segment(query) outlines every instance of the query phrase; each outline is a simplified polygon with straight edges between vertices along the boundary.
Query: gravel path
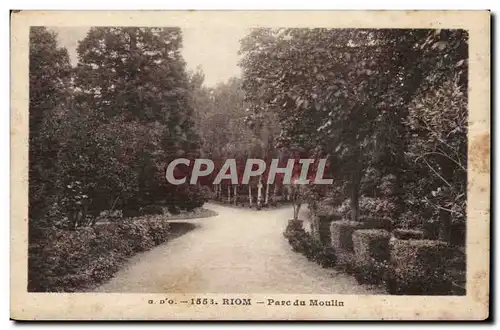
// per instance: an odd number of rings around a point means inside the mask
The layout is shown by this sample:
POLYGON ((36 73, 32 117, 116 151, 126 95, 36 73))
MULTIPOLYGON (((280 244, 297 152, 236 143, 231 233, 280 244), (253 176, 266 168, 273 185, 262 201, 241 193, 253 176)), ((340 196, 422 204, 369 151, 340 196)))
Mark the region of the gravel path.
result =
POLYGON ((96 289, 103 292, 183 293, 311 293, 382 294, 381 289, 358 285, 353 277, 330 269, 324 269, 297 253, 293 252, 282 234, 288 220, 292 214, 291 208, 285 208, 259 211, 247 209, 240 209, 206 203, 206 208, 216 211, 219 215, 211 218, 182 220, 196 224, 197 228, 183 235, 144 253, 135 256, 109 281, 96 289))

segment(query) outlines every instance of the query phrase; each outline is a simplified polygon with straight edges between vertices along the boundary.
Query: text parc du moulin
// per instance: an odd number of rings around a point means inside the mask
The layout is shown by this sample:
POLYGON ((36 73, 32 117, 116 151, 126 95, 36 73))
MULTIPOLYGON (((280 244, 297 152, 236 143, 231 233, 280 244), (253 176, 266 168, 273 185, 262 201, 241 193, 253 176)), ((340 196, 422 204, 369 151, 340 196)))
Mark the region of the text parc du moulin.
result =
POLYGON ((344 307, 344 301, 334 300, 325 300, 311 299, 307 302, 306 300, 301 300, 297 299, 293 301, 291 300, 283 300, 267 299, 267 305, 270 306, 272 305, 277 306, 314 306, 337 307, 344 307))

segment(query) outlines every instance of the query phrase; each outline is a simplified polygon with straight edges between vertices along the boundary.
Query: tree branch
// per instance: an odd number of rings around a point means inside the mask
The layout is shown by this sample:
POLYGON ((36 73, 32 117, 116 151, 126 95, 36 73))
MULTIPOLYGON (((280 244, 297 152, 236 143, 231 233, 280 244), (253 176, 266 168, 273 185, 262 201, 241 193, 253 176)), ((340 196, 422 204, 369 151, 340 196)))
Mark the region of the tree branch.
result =
POLYGON ((452 187, 452 185, 439 174, 427 161, 424 157, 423 159, 424 161, 431 170, 444 182, 450 187, 452 187))
POLYGON ((423 154, 415 159, 417 160, 420 158, 424 157, 427 155, 429 155, 434 154, 443 156, 446 158, 447 158, 459 166, 462 170, 467 171, 465 167, 460 163, 458 162, 454 159, 447 155, 443 152, 442 151, 440 152, 428 152, 423 154))

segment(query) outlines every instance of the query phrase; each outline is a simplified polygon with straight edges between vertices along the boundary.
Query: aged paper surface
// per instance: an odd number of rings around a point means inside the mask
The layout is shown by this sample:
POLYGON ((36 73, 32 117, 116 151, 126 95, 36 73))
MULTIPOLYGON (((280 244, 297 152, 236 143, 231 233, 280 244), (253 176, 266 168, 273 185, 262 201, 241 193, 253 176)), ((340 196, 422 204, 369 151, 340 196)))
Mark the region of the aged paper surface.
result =
MULTIPOLYGON (((490 201, 490 13, 486 11, 300 11, 210 11, 132 11, 56 12, 21 11, 12 14, 11 21, 11 139, 11 318, 18 320, 381 320, 483 320, 489 316, 490 201), (217 48, 218 39, 222 44, 220 52, 214 56, 224 56, 224 40, 231 31, 245 31, 255 28, 266 28, 425 29, 462 29, 468 31, 468 144, 467 167, 466 296, 394 295, 357 286, 355 290, 327 293, 323 290, 301 291, 268 288, 264 291, 254 292, 251 286, 241 287, 230 284, 256 269, 233 269, 221 259, 203 260, 177 267, 175 276, 182 277, 173 283, 166 283, 153 292, 148 292, 146 286, 140 286, 154 275, 136 274, 138 280, 127 291, 119 280, 123 273, 98 289, 79 292, 28 292, 28 195, 29 79, 30 27, 48 27, 58 31, 71 31, 83 27, 123 27, 178 27, 184 30, 201 31, 214 31, 215 44, 205 46, 217 48), (215 285, 202 271, 215 268, 227 270, 226 286, 238 291, 224 291, 224 284, 215 285), (325 306, 310 304, 311 300, 328 302, 325 306), (294 301, 306 301, 305 306, 293 306, 294 301)), ((262 250, 247 251, 244 245, 232 246, 222 241, 213 240, 205 243, 204 250, 219 245, 221 249, 236 249, 249 260, 259 260, 272 270, 275 256, 267 255, 264 241, 262 250)), ((288 276, 277 271, 269 271, 269 280, 262 276, 260 281, 281 282, 275 277, 288 276)), ((181 249, 179 241, 166 242, 164 248, 181 249)), ((252 235, 251 226, 242 226, 240 236, 252 235)), ((139 255, 132 257, 129 273, 134 271, 133 264, 142 262, 139 255)), ((208 54, 194 52, 188 56, 199 60, 208 54)), ((150 273, 161 272, 164 265, 151 266, 150 273)), ((268 239, 283 239, 282 232, 285 228, 277 227, 281 231, 268 239)), ((162 254, 154 249, 146 253, 162 254)), ((195 245, 190 245, 190 249, 200 249, 195 245)), ((213 271, 214 276, 225 273, 213 271)), ((182 258, 176 258, 174 262, 182 262, 182 258)), ((347 281, 344 276, 337 281, 347 281)), ((216 211, 222 206, 213 206, 216 211)))

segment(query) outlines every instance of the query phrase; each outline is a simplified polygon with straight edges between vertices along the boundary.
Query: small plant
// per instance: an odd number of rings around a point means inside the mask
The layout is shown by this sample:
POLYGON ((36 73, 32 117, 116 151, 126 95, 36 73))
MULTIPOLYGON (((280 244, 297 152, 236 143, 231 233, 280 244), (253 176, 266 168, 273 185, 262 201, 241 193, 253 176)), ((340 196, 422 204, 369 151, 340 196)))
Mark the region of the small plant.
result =
POLYGON ((390 269, 388 261, 379 261, 373 258, 369 258, 369 260, 363 260, 361 263, 359 260, 355 263, 353 272, 355 277, 359 284, 379 284, 385 282, 389 269, 390 269))
POLYGON ((292 248, 293 251, 303 254, 308 260, 313 261, 325 268, 332 267, 336 264, 336 256, 333 247, 321 244, 302 228, 302 222, 300 221, 290 220, 284 234, 292 248))

